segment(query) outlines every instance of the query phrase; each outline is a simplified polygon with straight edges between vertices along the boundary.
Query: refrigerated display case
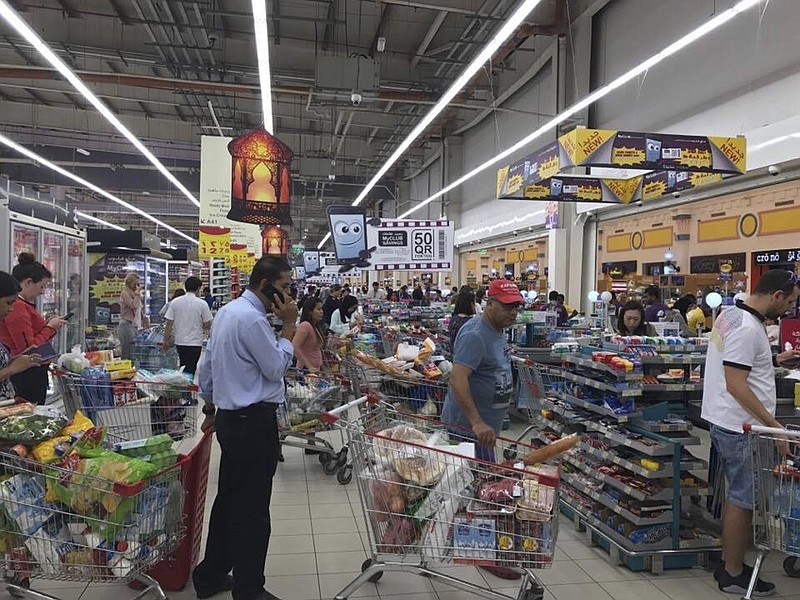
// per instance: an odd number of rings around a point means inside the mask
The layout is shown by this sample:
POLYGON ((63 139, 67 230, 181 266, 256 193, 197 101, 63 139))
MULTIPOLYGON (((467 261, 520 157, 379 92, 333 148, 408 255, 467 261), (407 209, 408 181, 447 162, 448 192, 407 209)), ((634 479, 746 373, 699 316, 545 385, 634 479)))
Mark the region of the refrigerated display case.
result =
POLYGON ((0 203, 0 247, 8 249, 8 255, 4 251, 0 268, 10 272, 17 263, 19 254, 26 251, 32 254, 52 273, 52 280, 44 292, 37 300, 37 308, 45 317, 72 314, 67 326, 51 342, 58 353, 67 352, 72 346, 83 344, 87 317, 86 308, 88 301, 86 250, 85 232, 11 211, 5 203, 0 203))
POLYGON ((164 259, 147 256, 145 257, 146 273, 146 278, 144 282, 145 296, 145 305, 146 315, 151 323, 158 323, 163 322, 163 318, 160 314, 160 310, 167 303, 168 275, 168 261, 164 259))

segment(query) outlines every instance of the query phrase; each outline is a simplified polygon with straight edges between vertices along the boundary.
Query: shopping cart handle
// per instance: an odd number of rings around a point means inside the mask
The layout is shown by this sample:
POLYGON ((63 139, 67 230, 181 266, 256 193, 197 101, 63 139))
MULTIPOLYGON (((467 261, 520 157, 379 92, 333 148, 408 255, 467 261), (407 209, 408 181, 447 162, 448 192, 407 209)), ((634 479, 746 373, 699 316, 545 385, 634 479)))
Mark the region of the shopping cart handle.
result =
POLYGON ((800 439, 800 430, 794 429, 788 429, 755 425, 748 423, 743 423, 742 428, 745 433, 760 433, 774 435, 780 435, 800 439))
POLYGON ((373 403, 378 401, 366 395, 333 409, 320 415, 320 420, 326 423, 331 424, 340 419, 340 414, 348 411, 349 409, 357 407, 367 402, 373 403))

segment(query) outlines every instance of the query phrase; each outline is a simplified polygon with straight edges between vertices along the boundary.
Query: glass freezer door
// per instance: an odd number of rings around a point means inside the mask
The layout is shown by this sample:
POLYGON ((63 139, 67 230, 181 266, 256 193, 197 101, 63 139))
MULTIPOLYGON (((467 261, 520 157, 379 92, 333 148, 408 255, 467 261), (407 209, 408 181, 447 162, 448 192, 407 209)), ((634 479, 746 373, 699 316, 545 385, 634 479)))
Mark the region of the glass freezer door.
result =
POLYGON ((66 313, 74 313, 66 327, 66 346, 63 350, 68 351, 75 345, 82 345, 84 336, 86 307, 84 298, 86 297, 86 282, 84 276, 84 266, 85 243, 84 239, 67 236, 67 243, 66 282, 67 288, 66 295, 66 313))
POLYGON ((28 252, 34 255, 40 261, 39 244, 40 231, 38 228, 12 221, 11 226, 12 230, 11 245, 11 249, 12 258, 11 263, 12 267, 18 264, 18 255, 23 252, 28 252))
MULTIPOLYGON (((42 236, 42 249, 41 262, 52 274, 51 282, 45 289, 40 298, 39 309, 46 320, 55 315, 63 316, 65 314, 64 291, 65 235, 43 229, 42 236)), ((63 334, 60 330, 51 342, 56 351, 63 350, 62 345, 63 334)))

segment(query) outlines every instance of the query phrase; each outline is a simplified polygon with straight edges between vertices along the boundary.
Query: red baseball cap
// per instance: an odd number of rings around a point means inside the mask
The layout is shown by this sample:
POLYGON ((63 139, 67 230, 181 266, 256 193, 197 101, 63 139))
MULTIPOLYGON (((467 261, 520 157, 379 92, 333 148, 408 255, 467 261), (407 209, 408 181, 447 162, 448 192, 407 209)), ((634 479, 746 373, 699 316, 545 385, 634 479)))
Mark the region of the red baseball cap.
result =
POLYGON ((503 279, 498 279, 491 281, 488 290, 488 296, 496 299, 504 304, 524 303, 525 301, 518 288, 513 282, 503 279))

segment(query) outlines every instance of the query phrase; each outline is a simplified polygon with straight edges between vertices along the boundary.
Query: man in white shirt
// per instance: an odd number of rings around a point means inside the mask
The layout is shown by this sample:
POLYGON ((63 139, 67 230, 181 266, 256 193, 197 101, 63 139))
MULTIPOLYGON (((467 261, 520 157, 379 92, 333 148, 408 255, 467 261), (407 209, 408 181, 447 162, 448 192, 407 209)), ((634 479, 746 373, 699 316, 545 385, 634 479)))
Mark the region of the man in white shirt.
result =
MULTIPOLYGON (((722 527, 722 562, 715 575, 720 591, 741 596, 746 593, 753 569, 743 563, 750 541, 755 488, 751 450, 748 434, 743 433, 743 423, 773 427, 783 427, 775 418, 776 394, 774 367, 797 359, 800 352, 790 351, 773 356, 764 323, 766 318, 777 319, 793 306, 798 296, 798 280, 792 272, 772 269, 763 275, 751 296, 722 312, 714 324, 707 353, 701 417, 709 422, 712 442, 723 468, 727 483, 727 495, 722 527)), ((775 585, 758 579, 753 596, 768 596, 775 593, 775 585)), ((781 444, 779 448, 783 453, 789 452, 786 444, 781 444)))
POLYGON ((372 290, 370 293, 369 298, 379 300, 384 300, 386 297, 385 291, 379 287, 380 285, 377 281, 372 283, 372 290))
POLYGON ((174 332, 175 344, 184 372, 192 375, 196 373, 197 364, 201 354, 204 336, 211 327, 212 315, 208 304, 196 295, 203 284, 198 277, 192 276, 185 281, 186 295, 173 299, 170 303, 165 316, 166 321, 163 344, 164 351, 168 349, 171 336, 174 332))

